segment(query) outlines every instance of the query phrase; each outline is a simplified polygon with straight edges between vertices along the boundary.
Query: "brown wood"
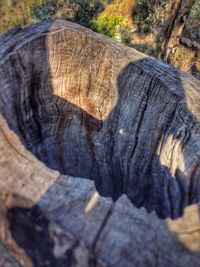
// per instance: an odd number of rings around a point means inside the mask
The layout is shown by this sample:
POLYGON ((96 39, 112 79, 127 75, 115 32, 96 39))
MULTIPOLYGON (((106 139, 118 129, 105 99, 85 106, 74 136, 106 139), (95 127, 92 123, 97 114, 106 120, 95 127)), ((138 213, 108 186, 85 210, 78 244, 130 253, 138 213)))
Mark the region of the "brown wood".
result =
POLYGON ((168 65, 73 23, 58 20, 33 25, 23 30, 17 28, 0 37, 0 219, 0 266, 6 267, 8 261, 11 266, 36 267, 41 266, 62 267, 79 266, 83 267, 94 266, 132 267, 153 266, 199 267, 200 257, 200 178, 200 138, 200 82, 191 76, 182 73, 168 65))

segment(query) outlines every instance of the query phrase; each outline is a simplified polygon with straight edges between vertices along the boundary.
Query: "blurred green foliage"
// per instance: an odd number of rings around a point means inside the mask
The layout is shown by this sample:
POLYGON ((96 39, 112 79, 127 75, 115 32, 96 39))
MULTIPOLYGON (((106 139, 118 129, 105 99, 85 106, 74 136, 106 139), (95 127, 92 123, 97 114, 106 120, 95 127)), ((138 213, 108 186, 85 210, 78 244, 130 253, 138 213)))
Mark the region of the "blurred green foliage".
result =
POLYGON ((132 37, 132 32, 130 28, 126 25, 122 25, 124 24, 120 25, 117 25, 115 28, 115 36, 114 38, 115 40, 130 46, 131 45, 132 37))
POLYGON ((13 27, 19 24, 23 27, 28 25, 32 23, 31 10, 32 6, 38 2, 40 1, 38 0, 0 0, 0 33, 4 32, 13 27))
POLYGON ((121 42, 128 44, 130 41, 130 33, 128 28, 126 25, 126 18, 122 16, 114 16, 110 17, 102 13, 106 6, 110 4, 113 0, 17 0, 0 0, 0 15, 1 17, 0 32, 4 32, 15 25, 19 24, 23 27, 27 26, 27 25, 45 20, 58 18, 72 21, 93 29, 98 32, 106 35, 121 42))
MULTIPOLYGON (((115 5, 115 0, 0 0, 0 15, 1 19, 0 28, 0 32, 4 32, 15 25, 19 24, 23 27, 33 23, 48 19, 54 19, 58 18, 73 21, 99 32, 126 44, 130 43, 131 39, 131 29, 128 27, 125 15, 113 14, 111 16, 107 13, 103 12, 109 4, 115 5)), ((139 33, 151 33, 156 34, 161 31, 165 21, 169 4, 169 0, 137 0, 132 15, 134 25, 136 26, 139 33)), ((189 20, 183 34, 191 39, 200 39, 200 0, 196 0, 189 17, 189 20)), ((119 3, 127 3, 123 0, 119 3)))
POLYGON ((1 19, 0 28, 0 32, 5 32, 10 28, 15 26, 19 24, 23 27, 28 25, 32 23, 38 22, 43 20, 60 18, 61 19, 65 19, 76 22, 84 26, 92 28, 93 24, 93 19, 95 19, 99 13, 103 11, 106 5, 108 5, 112 0, 0 0, 0 15, 1 19))
POLYGON ((138 32, 144 33, 149 32, 153 32, 153 33, 163 26, 165 19, 167 15, 168 3, 170 1, 164 0, 138 0, 135 8, 132 15, 133 15, 133 20, 138 29, 138 32))
POLYGON ((190 39, 195 40, 199 42, 200 42, 200 0, 196 0, 194 5, 193 6, 189 16, 189 19, 184 30, 184 32, 183 34, 190 39))
POLYGON ((40 4, 36 3, 36 4, 32 6, 32 17, 34 22, 37 22, 42 20, 60 18, 60 19, 64 19, 76 22, 84 26, 88 27, 92 27, 92 21, 99 13, 103 11, 105 5, 109 3, 111 1, 101 0, 75 0, 77 1, 71 0, 40 0, 40 4))
POLYGON ((93 20, 93 27, 96 31, 108 36, 112 38, 115 38, 116 31, 116 27, 123 24, 124 18, 121 16, 117 16, 107 17, 109 16, 102 14, 104 15, 100 15, 97 19, 93 20))

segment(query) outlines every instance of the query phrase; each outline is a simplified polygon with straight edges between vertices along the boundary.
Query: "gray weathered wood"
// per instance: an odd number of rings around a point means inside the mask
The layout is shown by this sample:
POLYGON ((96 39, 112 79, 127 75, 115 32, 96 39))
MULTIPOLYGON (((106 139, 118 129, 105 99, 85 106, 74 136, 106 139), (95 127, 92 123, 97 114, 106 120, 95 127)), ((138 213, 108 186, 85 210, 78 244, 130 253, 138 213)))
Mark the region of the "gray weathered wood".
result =
POLYGON ((200 229, 199 202, 200 194, 199 163, 200 149, 199 136, 200 102, 199 81, 165 64, 75 24, 59 20, 54 22, 45 22, 31 26, 23 30, 14 30, 0 37, 0 198, 1 202, 0 211, 0 237, 10 254, 23 266, 84 266, 182 266, 199 266, 200 258, 200 229), (181 217, 175 220, 160 218, 181 217))

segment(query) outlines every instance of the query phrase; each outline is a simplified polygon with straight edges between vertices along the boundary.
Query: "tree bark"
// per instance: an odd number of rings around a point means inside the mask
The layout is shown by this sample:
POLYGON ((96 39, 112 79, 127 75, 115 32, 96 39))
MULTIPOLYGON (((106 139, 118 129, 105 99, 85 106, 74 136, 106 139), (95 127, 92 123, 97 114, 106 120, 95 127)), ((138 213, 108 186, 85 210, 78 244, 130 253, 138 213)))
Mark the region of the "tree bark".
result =
POLYGON ((163 43, 163 48, 161 56, 161 59, 166 61, 167 62, 168 62, 170 54, 172 53, 173 55, 173 51, 179 43, 181 35, 183 31, 184 27, 189 15, 195 0, 172 0, 170 4, 169 13, 169 18, 167 23, 166 36, 163 43))

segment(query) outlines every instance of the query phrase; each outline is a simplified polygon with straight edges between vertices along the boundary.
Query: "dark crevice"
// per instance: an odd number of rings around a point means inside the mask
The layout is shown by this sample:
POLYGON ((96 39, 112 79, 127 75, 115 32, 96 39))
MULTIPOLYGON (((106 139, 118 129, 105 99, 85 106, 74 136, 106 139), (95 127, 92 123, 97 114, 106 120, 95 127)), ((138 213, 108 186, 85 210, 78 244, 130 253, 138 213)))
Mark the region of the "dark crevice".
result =
POLYGON ((102 232, 103 232, 104 228, 106 225, 109 219, 112 214, 115 207, 115 205, 116 204, 112 203, 109 209, 104 218, 103 223, 102 221, 101 226, 96 235, 90 248, 89 253, 89 260, 88 258, 89 266, 92 267, 96 267, 97 263, 96 260, 97 262, 97 257, 95 253, 96 246, 102 232))

